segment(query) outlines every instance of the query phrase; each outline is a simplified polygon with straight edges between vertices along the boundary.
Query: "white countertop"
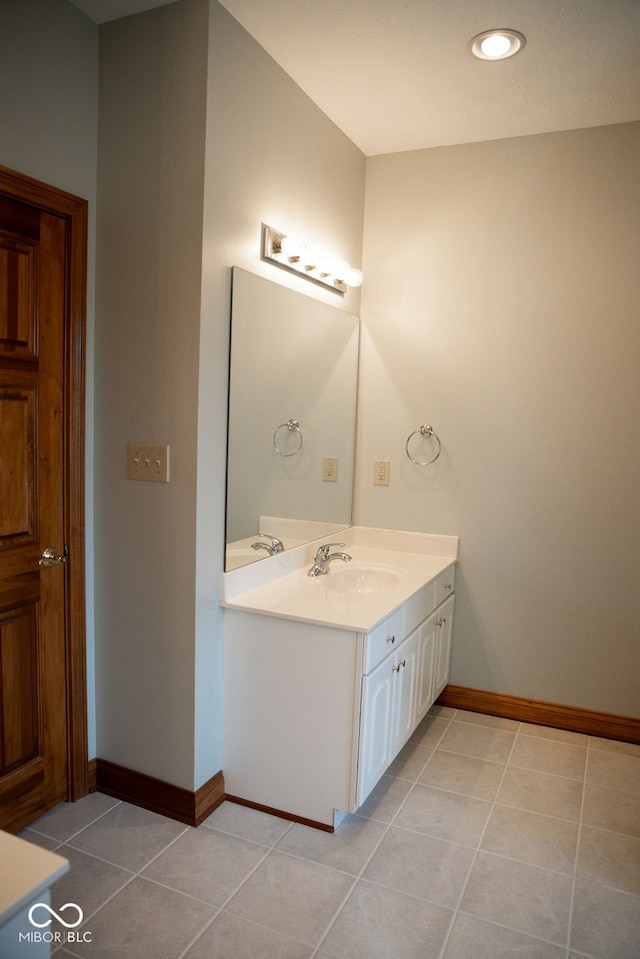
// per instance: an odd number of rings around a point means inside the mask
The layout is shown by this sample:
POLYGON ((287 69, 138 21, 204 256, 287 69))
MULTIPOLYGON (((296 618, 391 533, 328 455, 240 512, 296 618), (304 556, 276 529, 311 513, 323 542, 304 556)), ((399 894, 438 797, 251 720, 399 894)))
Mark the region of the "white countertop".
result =
POLYGON ((63 857, 8 833, 0 831, 0 926, 4 924, 26 906, 35 900, 59 878, 69 870, 69 862, 63 857))
POLYGON ((456 562, 458 541, 456 537, 354 527, 340 533, 337 539, 346 545, 340 549, 353 557, 350 564, 334 560, 328 573, 314 578, 307 576, 318 546, 324 540, 269 558, 264 563, 222 574, 222 605, 228 608, 363 632, 368 631, 422 587, 456 562), (366 593, 343 591, 337 586, 341 570, 358 567, 384 570, 394 574, 392 584, 382 589, 366 593))

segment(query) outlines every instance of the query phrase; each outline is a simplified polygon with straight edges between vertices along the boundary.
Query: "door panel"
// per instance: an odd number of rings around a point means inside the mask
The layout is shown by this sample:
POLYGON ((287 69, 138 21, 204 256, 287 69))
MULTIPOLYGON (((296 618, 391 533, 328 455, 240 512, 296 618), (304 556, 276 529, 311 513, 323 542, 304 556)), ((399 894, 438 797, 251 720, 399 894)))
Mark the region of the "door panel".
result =
POLYGON ((0 828, 14 831, 67 798, 67 699, 65 653, 65 568, 61 565, 45 569, 38 564, 42 552, 49 545, 62 552, 64 545, 64 363, 66 288, 66 227, 64 218, 17 201, 0 198, 0 828))

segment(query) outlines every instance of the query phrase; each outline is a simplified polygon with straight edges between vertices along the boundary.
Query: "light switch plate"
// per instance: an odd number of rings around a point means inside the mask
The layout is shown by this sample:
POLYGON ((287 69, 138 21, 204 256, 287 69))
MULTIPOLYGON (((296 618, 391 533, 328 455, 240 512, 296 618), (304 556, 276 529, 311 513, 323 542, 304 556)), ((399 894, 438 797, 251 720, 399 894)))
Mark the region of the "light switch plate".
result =
POLYGON ((129 479, 166 483, 169 482, 169 445, 134 444, 129 443, 127 447, 127 475, 129 479))

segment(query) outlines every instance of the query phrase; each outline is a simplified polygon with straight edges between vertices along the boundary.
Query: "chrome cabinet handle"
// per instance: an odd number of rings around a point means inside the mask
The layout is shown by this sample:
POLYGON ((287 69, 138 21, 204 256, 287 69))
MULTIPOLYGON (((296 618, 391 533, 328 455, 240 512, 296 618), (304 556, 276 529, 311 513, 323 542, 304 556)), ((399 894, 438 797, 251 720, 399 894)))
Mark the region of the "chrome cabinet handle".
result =
POLYGON ((44 550, 39 561, 39 566, 46 568, 64 564, 66 562, 68 555, 68 548, 65 543, 63 553, 60 555, 56 555, 56 547, 49 547, 44 550))
POLYGON ((397 665, 392 666, 392 671, 400 671, 401 667, 405 667, 406 665, 406 660, 401 660, 403 661, 399 661, 397 665))
POLYGON ((387 643, 391 643, 391 644, 395 643, 395 635, 391 635, 390 637, 388 634, 387 639, 387 643))
POLYGON ((447 583, 449 584, 444 584, 444 589, 449 590, 450 590, 453 588, 453 584, 451 583, 447 583))

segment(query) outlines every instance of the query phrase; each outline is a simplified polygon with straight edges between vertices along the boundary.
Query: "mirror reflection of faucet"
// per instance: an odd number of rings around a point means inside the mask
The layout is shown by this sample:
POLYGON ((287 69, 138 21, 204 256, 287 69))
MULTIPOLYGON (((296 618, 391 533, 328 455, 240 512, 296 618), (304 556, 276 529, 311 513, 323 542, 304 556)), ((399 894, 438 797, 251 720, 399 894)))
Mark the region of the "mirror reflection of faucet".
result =
POLYGON ((259 533, 258 535, 267 539, 269 543, 257 541, 251 544, 251 548, 254 550, 265 549, 271 556, 284 551, 284 546, 282 541, 276 537, 263 533, 259 533))
POLYGON ((330 553, 329 551, 334 547, 343 547, 345 543, 330 543, 319 547, 315 557, 313 566, 308 571, 307 575, 311 577, 315 577, 329 573, 329 565, 332 560, 339 559, 345 562, 350 562, 352 558, 349 554, 341 552, 330 553))

